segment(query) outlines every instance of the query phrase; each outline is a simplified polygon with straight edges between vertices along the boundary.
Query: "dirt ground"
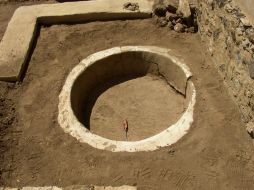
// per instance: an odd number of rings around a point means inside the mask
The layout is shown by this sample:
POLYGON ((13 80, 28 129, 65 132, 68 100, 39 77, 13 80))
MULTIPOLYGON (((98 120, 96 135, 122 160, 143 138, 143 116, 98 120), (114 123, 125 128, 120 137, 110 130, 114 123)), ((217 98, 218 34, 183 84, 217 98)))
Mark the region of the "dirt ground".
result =
POLYGON ((88 102, 90 102, 86 112, 92 114, 87 114, 87 120, 90 120, 90 127, 90 131, 101 136, 114 140, 126 140, 126 135, 123 129, 123 123, 126 118, 129 127, 127 140, 132 141, 140 140, 147 138, 156 134, 167 128, 178 120, 186 109, 187 105, 184 97, 167 84, 163 78, 150 74, 142 77, 133 78, 118 84, 114 81, 122 81, 125 79, 113 79, 115 86, 111 87, 111 80, 98 86, 97 90, 91 94, 92 99, 88 102))
MULTIPOLYGON (((98 22, 74 25, 61 25, 42 28, 28 68, 27 74, 22 83, 16 84, 0 83, 0 186, 41 186, 52 185, 63 186, 83 184, 108 185, 118 186, 123 184, 132 185, 137 185, 139 190, 198 189, 238 189, 249 190, 254 189, 254 161, 252 141, 246 133, 244 123, 242 123, 240 113, 228 94, 227 90, 203 46, 198 34, 179 34, 164 28, 158 28, 152 19, 141 20, 98 22), (173 146, 150 152, 128 153, 113 153, 95 149, 86 144, 82 144, 69 135, 65 134, 57 122, 58 107, 58 96, 66 78, 71 69, 87 56, 95 52, 120 45, 152 45, 169 48, 180 57, 184 59, 194 75, 192 79, 197 90, 197 101, 194 113, 194 122, 190 131, 185 137, 173 146)), ((1 37, 14 9, 18 4, 11 5, 0 5, 0 33, 1 37)))

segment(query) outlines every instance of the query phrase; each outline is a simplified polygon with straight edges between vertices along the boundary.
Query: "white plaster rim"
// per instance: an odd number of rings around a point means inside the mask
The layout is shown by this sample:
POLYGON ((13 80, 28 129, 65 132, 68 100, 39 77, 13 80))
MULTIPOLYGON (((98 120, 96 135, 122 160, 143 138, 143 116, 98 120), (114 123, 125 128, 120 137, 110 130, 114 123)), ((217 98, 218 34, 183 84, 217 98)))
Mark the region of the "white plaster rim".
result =
POLYGON ((189 79, 188 82, 188 87, 191 89, 192 93, 188 106, 186 110, 181 117, 177 122, 161 132, 155 135, 145 139, 138 141, 121 141, 111 140, 97 135, 90 132, 83 124, 79 122, 77 118, 73 112, 71 104, 71 92, 72 86, 76 78, 82 73, 91 65, 97 61, 101 59, 110 55, 116 54, 127 51, 139 51, 155 53, 159 55, 163 55, 171 60, 183 70, 188 80, 192 75, 189 68, 184 63, 174 56, 172 55, 170 50, 162 48, 151 46, 126 46, 124 47, 117 47, 109 49, 95 53, 83 60, 72 70, 68 76, 61 92, 59 96, 59 107, 58 122, 65 132, 68 133, 77 139, 79 142, 88 144, 95 148, 106 150, 114 152, 123 152, 152 151, 157 149, 163 147, 171 145, 175 143, 179 140, 186 134, 190 128, 193 121, 193 117, 194 107, 196 100, 196 93, 194 85, 189 79))
POLYGON ((152 14, 152 8, 153 2, 149 0, 96 0, 92 1, 81 1, 61 3, 24 6, 17 8, 8 24, 6 31, 0 43, 0 81, 21 81, 25 71, 36 35, 37 30, 39 25, 44 24, 75 23, 82 23, 90 21, 99 21, 123 19, 140 19, 151 18, 152 14), (123 5, 127 2, 139 3, 139 11, 124 10, 123 5))

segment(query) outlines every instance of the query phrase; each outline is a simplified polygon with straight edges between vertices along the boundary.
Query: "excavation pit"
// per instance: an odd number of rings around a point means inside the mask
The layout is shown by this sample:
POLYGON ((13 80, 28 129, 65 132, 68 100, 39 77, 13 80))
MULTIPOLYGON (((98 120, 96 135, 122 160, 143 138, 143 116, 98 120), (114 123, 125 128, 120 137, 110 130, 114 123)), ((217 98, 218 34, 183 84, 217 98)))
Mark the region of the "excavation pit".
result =
POLYGON ((68 77, 60 95, 59 110, 59 115, 58 119, 61 127, 81 142, 85 142, 97 148, 113 151, 126 151, 130 152, 155 150, 157 148, 170 145, 174 143, 187 133, 193 120, 193 109, 195 102, 195 88, 190 80, 191 74, 188 68, 185 64, 170 53, 170 50, 156 47, 136 46, 127 46, 125 47, 118 47, 99 52, 92 55, 85 59, 71 71, 68 77), (127 119, 129 126, 127 134, 123 127, 123 121, 127 119))
POLYGON ((187 102, 183 95, 175 91, 172 87, 168 85, 163 77, 153 74, 147 73, 149 74, 140 74, 114 77, 95 86, 89 95, 88 99, 83 101, 83 109, 80 110, 80 121, 93 133, 112 140, 125 141, 136 141, 144 139, 154 135, 164 130, 177 121, 187 107, 187 102), (128 123, 128 129, 127 134, 123 127, 124 120, 126 119, 128 123))

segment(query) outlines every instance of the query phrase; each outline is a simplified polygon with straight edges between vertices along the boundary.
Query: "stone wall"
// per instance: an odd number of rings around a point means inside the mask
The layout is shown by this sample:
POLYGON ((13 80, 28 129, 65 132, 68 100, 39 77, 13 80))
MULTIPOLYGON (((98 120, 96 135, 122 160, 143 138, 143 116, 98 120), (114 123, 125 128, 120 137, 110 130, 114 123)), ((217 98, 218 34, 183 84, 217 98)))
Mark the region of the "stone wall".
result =
POLYGON ((254 29, 248 19, 240 9, 235 2, 227 0, 198 0, 198 20, 199 32, 204 43, 206 44, 216 66, 224 79, 225 83, 229 88, 229 91, 236 103, 238 105, 244 121, 248 122, 254 119, 254 29))

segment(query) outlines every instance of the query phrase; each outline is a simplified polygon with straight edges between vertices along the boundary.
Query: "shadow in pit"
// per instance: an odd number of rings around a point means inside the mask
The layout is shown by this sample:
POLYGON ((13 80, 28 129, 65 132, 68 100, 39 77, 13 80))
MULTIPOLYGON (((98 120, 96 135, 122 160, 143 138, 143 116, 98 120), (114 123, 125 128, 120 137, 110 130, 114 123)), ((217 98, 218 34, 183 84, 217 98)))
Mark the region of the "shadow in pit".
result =
POLYGON ((102 83, 101 83, 92 90, 90 95, 83 108, 84 112, 83 110, 84 115, 83 120, 82 122, 86 128, 90 130, 90 119, 92 111, 93 108, 99 96, 103 94, 104 92, 113 87, 124 82, 134 79, 144 76, 145 75, 139 74, 132 75, 120 76, 119 76, 112 78, 102 83))

